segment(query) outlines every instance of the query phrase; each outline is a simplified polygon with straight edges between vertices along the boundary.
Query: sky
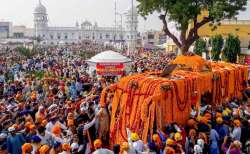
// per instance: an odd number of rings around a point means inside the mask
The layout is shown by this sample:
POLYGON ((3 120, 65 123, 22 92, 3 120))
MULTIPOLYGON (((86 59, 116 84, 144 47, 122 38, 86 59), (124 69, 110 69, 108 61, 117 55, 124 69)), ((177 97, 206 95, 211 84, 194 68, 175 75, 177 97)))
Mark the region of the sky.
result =
MULTIPOLYGON (((97 22, 99 26, 114 26, 114 12, 115 0, 41 0, 43 5, 47 8, 47 11, 49 19, 49 26, 74 26, 77 20, 80 23, 86 20, 93 22, 97 22)), ((11 21, 15 25, 25 25, 29 27, 33 27, 33 15, 34 9, 40 0, 0 0, 0 21, 11 21)), ((149 16, 146 21, 141 17, 139 17, 139 31, 152 30, 160 30, 162 27, 161 21, 159 20, 157 12, 149 16)), ((131 0, 117 0, 117 12, 124 13, 131 5, 131 0)), ((250 19, 250 2, 249 2, 247 11, 241 13, 239 19, 250 19)), ((118 15, 117 20, 121 20, 118 15)))

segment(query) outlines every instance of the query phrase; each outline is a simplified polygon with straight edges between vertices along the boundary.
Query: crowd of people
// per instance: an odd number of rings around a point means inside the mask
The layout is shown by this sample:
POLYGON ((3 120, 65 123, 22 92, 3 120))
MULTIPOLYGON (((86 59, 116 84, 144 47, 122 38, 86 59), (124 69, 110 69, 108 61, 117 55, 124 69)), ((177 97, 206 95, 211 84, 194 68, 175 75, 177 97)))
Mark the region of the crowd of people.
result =
MULTIPOLYGON (((147 143, 143 142, 140 138, 138 134, 127 129, 128 141, 119 144, 111 145, 109 139, 109 127, 112 97, 107 98, 107 105, 102 107, 99 103, 102 89, 115 82, 114 78, 102 78, 92 77, 87 74, 87 63, 79 57, 65 55, 64 53, 51 48, 50 56, 42 55, 37 55, 29 59, 21 57, 13 53, 0 57, 0 154, 87 154, 91 153, 98 154, 206 154, 233 154, 250 153, 250 130, 249 126, 250 108, 248 101, 250 92, 247 88, 243 92, 244 99, 235 98, 231 100, 225 100, 221 106, 213 107, 207 104, 205 95, 201 102, 201 108, 192 107, 192 111, 189 119, 185 125, 181 125, 177 123, 168 124, 161 130, 155 130, 154 134, 150 136, 147 143)), ((141 55, 129 57, 133 60, 132 73, 163 69, 175 56, 174 54, 154 53, 147 52, 141 55)))

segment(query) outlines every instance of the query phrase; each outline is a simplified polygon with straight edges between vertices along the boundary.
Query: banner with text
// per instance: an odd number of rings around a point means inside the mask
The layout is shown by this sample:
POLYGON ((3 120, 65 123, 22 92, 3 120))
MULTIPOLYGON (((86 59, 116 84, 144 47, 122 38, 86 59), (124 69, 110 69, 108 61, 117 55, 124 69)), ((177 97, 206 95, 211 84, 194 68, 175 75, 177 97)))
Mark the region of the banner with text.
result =
POLYGON ((108 76, 112 76, 123 75, 124 71, 124 64, 122 63, 97 63, 96 65, 96 69, 97 75, 108 76))

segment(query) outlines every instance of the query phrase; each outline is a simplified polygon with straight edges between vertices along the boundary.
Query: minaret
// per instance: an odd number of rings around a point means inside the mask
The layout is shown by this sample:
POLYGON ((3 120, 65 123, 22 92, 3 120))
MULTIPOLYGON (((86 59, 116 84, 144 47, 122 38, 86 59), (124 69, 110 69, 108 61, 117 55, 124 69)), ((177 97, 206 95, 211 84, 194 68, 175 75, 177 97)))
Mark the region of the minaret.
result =
POLYGON ((34 25, 35 33, 35 37, 43 37, 46 33, 48 26, 48 20, 46 8, 41 2, 41 0, 39 0, 39 4, 36 7, 34 11, 34 25))

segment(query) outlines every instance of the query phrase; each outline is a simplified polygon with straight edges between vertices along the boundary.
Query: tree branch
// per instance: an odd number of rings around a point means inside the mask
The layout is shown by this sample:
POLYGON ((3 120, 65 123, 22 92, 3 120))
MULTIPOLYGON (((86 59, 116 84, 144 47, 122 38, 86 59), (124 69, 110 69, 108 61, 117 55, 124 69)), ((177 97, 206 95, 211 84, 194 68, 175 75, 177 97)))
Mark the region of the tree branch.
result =
POLYGON ((161 15, 158 17, 162 20, 163 24, 163 30, 167 36, 169 36, 179 48, 181 48, 181 44, 175 35, 172 34, 169 30, 166 19, 166 13, 165 15, 161 15))
POLYGON ((209 17, 204 17, 202 21, 198 22, 197 20, 197 16, 194 20, 193 24, 194 24, 192 29, 190 29, 187 40, 188 44, 191 45, 195 42, 194 41, 198 39, 199 38, 198 31, 199 28, 213 20, 213 18, 209 17))

